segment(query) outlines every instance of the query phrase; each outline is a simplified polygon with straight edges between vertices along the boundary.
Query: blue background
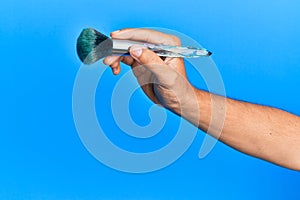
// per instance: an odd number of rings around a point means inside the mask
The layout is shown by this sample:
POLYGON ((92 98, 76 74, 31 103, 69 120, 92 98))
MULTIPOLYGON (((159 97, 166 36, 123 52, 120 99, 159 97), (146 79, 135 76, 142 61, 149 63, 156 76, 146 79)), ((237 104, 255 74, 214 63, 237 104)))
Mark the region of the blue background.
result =
MULTIPOLYGON (((300 38, 300 3, 296 0, 256 0, 198 1, 194 0, 176 1, 135 1, 55 0, 7 0, 0 0, 0 49, 1 63, 0 86, 1 91, 0 188, 0 199, 299 199, 300 174, 245 155, 219 143, 205 159, 200 160, 197 156, 204 134, 200 131, 190 149, 176 162, 163 170, 146 174, 128 174, 116 171, 105 166, 92 157, 83 146, 77 134, 72 117, 72 89, 76 74, 81 64, 75 52, 75 41, 82 28, 92 26, 106 33, 123 27, 163 27, 179 31, 191 37, 213 52, 213 58, 220 70, 229 97, 281 108, 296 114, 300 114, 299 98, 300 72, 300 38)), ((107 71, 105 75, 106 85, 111 85, 119 79, 107 71)), ((125 73, 129 69, 124 66, 122 69, 125 73)), ((145 99, 140 92, 138 98, 145 99)), ((113 123, 107 119, 106 124, 113 123)))

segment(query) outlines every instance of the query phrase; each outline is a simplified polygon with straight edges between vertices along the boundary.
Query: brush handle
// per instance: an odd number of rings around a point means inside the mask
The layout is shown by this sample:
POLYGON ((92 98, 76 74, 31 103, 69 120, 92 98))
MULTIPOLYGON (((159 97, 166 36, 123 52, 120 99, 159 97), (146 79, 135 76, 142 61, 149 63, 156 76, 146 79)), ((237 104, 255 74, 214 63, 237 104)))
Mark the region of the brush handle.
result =
POLYGON ((115 39, 111 40, 113 41, 113 46, 112 53, 118 55, 127 54, 127 55, 129 54, 128 49, 133 45, 145 46, 144 45, 144 43, 135 41, 127 40, 122 40, 115 39))
POLYGON ((167 57, 171 57, 190 58, 197 58, 201 56, 210 56, 212 53, 205 49, 201 48, 202 49, 192 47, 172 46, 157 44, 146 43, 135 41, 127 40, 123 40, 113 39, 113 47, 112 54, 119 55, 127 55, 129 54, 128 49, 133 45, 137 45, 148 48, 149 49, 155 52, 157 55, 167 57))

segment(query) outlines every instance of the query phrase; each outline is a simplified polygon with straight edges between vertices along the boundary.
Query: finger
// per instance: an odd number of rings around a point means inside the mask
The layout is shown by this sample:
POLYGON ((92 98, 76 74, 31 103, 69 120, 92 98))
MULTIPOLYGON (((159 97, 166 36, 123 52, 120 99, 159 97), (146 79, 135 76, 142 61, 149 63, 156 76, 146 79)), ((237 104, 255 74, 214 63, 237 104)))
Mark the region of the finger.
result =
POLYGON ((122 56, 120 61, 125 64, 130 66, 132 69, 138 66, 140 66, 142 65, 133 58, 134 57, 128 56, 122 56))
POLYGON ((152 51, 144 48, 142 48, 139 46, 132 46, 129 50, 131 55, 138 63, 142 65, 153 73, 157 78, 161 82, 167 82, 172 81, 173 77, 173 74, 171 68, 165 64, 163 60, 152 51))
POLYGON ((138 41, 142 41, 156 44, 175 45, 180 45, 180 39, 177 37, 173 35, 168 34, 153 30, 141 28, 135 28, 137 29, 131 28, 126 28, 128 29, 124 29, 117 31, 111 33, 111 37, 115 39, 125 39, 138 41))
POLYGON ((118 74, 119 74, 121 70, 120 66, 120 62, 121 62, 132 67, 132 68, 136 66, 141 65, 135 61, 131 56, 107 56, 103 61, 103 62, 105 65, 109 65, 111 67, 113 74, 117 75, 118 74))
POLYGON ((139 63, 130 56, 125 56, 121 58, 121 62, 127 64, 125 65, 129 65, 131 68, 133 73, 137 78, 143 74, 144 74, 146 70, 144 66, 139 63))
POLYGON ((111 65, 115 62, 120 62, 121 57, 119 56, 107 56, 103 61, 104 64, 107 65, 111 65))
POLYGON ((110 66, 114 75, 118 75, 120 72, 120 62, 115 62, 110 65, 110 66))
POLYGON ((133 64, 134 66, 136 61, 130 56, 122 56, 120 60, 121 62, 132 67, 133 64))

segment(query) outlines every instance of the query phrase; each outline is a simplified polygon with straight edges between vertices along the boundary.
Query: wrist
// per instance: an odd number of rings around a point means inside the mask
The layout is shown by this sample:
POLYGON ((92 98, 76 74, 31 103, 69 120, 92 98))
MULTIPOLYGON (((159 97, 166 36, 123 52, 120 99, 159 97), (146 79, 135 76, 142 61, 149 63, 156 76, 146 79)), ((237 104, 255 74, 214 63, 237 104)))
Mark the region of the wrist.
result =
POLYGON ((208 92, 201 90, 198 89, 193 86, 191 86, 184 96, 186 97, 184 99, 179 106, 178 104, 175 110, 174 108, 174 110, 176 113, 192 123, 193 124, 198 127, 205 131, 206 131, 209 126, 211 122, 212 103, 212 99, 213 95, 208 92))
POLYGON ((200 118, 199 119, 200 108, 199 99, 201 99, 201 97, 199 97, 203 94, 199 90, 190 84, 188 84, 183 94, 179 100, 177 102, 171 109, 173 112, 177 114, 191 122, 195 125, 199 126, 198 125, 200 118))

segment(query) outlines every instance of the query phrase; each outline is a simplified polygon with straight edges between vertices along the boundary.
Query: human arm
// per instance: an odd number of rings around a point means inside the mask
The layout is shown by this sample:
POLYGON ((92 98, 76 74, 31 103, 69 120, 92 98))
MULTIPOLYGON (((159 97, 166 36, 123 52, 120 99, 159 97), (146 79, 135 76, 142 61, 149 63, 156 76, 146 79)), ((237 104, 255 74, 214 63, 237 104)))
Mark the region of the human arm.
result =
MULTIPOLYGON (((183 60, 179 58, 167 58, 163 60, 154 53, 149 50, 134 46, 130 50, 131 57, 123 57, 113 56, 105 58, 104 63, 111 66, 114 74, 120 73, 120 62, 130 65, 137 79, 145 93, 154 103, 160 104, 170 110, 186 119, 204 131, 228 145, 240 151, 245 153, 291 169, 300 170, 300 121, 299 117, 278 109, 244 102, 215 95, 198 89, 191 85, 186 76, 183 60)), ((173 36, 151 30, 143 29, 125 29, 111 34, 113 38, 124 39, 130 39, 156 43, 162 43, 170 45, 180 45, 179 39, 173 36)))

